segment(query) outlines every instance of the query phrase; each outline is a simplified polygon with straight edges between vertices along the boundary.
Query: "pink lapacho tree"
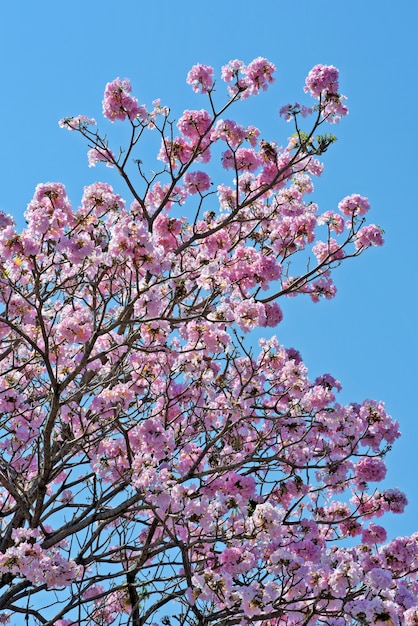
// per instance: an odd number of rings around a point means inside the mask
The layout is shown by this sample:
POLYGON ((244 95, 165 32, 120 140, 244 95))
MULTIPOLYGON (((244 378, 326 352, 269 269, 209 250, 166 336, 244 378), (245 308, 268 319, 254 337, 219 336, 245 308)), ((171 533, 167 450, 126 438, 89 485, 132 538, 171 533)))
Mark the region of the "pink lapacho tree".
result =
POLYGON ((407 499, 396 489, 378 490, 374 485, 386 476, 384 454, 400 433, 381 402, 369 400, 344 406, 335 399, 341 384, 328 373, 311 381, 298 351, 281 346, 271 330, 281 322, 280 298, 301 295, 316 300, 335 296, 332 271, 344 261, 383 243, 381 228, 364 222, 370 203, 357 193, 344 198, 335 209, 322 212, 310 199, 314 177, 322 172, 321 156, 336 138, 321 129, 347 115, 336 67, 317 65, 306 78, 305 92, 313 98, 309 107, 298 103, 282 107, 281 113, 292 125, 292 134, 283 147, 262 138, 256 126, 243 126, 229 116, 236 103, 267 89, 274 80, 275 65, 260 57, 247 65, 235 59, 223 67, 221 79, 228 84, 222 105, 211 66, 195 65, 186 80, 205 99, 206 109, 186 110, 176 122, 161 101, 140 106, 127 79, 117 79, 106 86, 102 112, 109 122, 123 122, 129 133, 124 150, 115 151, 90 117, 66 118, 59 123, 87 139, 89 165, 103 163, 117 171, 126 185, 127 203, 107 182, 86 186, 79 208, 73 208, 61 183, 39 184, 25 214, 27 225, 19 234, 10 216, 0 215, 0 403, 1 407, 0 470, 0 623, 55 626, 149 625, 342 626, 349 624, 418 624, 417 584, 418 536, 387 541, 385 527, 375 522, 387 511, 402 513, 407 499), (156 153, 147 165, 142 141, 151 136, 159 142, 156 153), (268 328, 256 349, 247 338, 253 329, 268 328))

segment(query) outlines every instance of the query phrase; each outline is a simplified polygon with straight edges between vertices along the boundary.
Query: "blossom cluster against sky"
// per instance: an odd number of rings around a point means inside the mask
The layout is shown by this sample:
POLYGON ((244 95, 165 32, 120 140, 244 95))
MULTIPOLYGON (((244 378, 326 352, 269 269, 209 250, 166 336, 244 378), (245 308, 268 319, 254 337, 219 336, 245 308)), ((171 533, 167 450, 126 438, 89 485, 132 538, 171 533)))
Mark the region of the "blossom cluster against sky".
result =
POLYGON ((127 0, 120 6, 109 0, 62 3, 51 0, 37 1, 4 5, 0 22, 0 59, 2 74, 2 96, 0 100, 0 139, 2 150, 0 209, 12 214, 23 227, 23 213, 38 182, 62 181, 74 205, 79 204, 84 185, 100 180, 120 185, 112 172, 103 167, 88 168, 85 145, 58 127, 57 120, 69 115, 86 114, 100 120, 104 85, 118 76, 131 79, 136 98, 148 105, 159 96, 178 119, 184 108, 202 108, 207 105, 202 96, 195 95, 184 80, 192 65, 198 62, 214 66, 219 73, 222 65, 235 58, 248 62, 261 54, 277 65, 277 80, 269 92, 242 106, 242 121, 260 126, 266 141, 285 142, 291 129, 277 114, 282 105, 304 98, 303 85, 307 72, 318 63, 335 65, 340 71, 340 89, 348 98, 349 116, 333 129, 339 140, 325 156, 325 169, 312 199, 325 211, 334 208, 343 197, 356 192, 368 197, 372 208, 370 218, 384 228, 386 244, 341 267, 336 276, 337 299, 315 305, 301 298, 281 302, 285 319, 276 331, 281 344, 299 349, 312 376, 330 371, 343 385, 341 401, 361 401, 366 397, 385 400, 388 410, 399 420, 403 434, 388 457, 388 485, 406 490, 410 504, 404 516, 394 517, 387 526, 393 534, 408 534, 417 530, 418 496, 415 474, 418 409, 415 399, 418 347, 416 324, 418 262, 415 248, 418 228, 417 197, 416 115, 418 49, 415 30, 418 14, 416 0, 402 0, 395 4, 386 0, 373 7, 359 0, 327 7, 308 0, 292 4, 282 1, 214 0, 210 3, 163 0, 157 3, 127 0))

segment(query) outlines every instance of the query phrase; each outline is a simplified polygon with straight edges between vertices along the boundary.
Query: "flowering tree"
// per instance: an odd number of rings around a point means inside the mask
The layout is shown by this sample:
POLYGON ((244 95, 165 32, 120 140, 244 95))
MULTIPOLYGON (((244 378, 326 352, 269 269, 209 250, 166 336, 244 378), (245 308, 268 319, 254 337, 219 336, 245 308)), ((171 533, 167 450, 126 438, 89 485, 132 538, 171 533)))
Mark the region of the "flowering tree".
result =
POLYGON ((315 66, 306 79, 305 91, 314 98, 313 106, 287 105, 280 110, 295 131, 284 147, 261 138, 257 127, 244 127, 229 117, 229 110, 241 100, 265 90, 273 81, 274 65, 260 57, 247 65, 233 60, 221 70, 229 91, 222 105, 216 104, 213 68, 198 64, 188 73, 187 82, 206 99, 207 109, 185 111, 176 123, 158 100, 149 109, 132 96, 130 81, 117 79, 107 85, 102 108, 106 119, 124 121, 130 133, 126 148, 117 154, 85 115, 61 120, 61 125, 82 135, 88 141, 90 166, 102 162, 120 172, 131 198, 128 206, 105 182, 86 187, 80 207, 73 209, 61 183, 39 184, 25 214, 28 226, 18 235, 11 217, 1 214, 0 334, 1 482, 0 623, 55 626, 120 624, 241 625, 285 626, 367 624, 383 625, 418 624, 417 535, 387 543, 385 529, 374 521, 388 511, 401 514, 407 499, 396 489, 380 491, 369 485, 385 478, 384 454, 400 433, 380 402, 368 400, 343 406, 334 399, 340 384, 328 373, 311 382, 298 351, 281 347, 275 337, 261 340, 256 352, 241 335, 258 327, 274 327, 282 320, 278 299, 307 293, 314 301, 335 296, 331 271, 345 260, 383 242, 380 228, 364 223, 369 201, 357 194, 342 199, 337 210, 320 211, 308 198, 313 189, 312 178, 322 172, 319 158, 336 138, 319 130, 348 113, 334 66, 315 66), (157 161, 144 164, 139 146, 150 131, 160 144, 157 161))

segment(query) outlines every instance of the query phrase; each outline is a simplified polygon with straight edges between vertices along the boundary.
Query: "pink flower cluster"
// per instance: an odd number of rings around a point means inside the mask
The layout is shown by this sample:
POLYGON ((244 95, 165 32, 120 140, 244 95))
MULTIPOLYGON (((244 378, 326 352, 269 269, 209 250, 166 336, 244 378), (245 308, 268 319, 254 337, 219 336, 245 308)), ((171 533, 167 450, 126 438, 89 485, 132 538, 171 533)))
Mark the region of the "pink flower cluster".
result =
POLYGON ((260 133, 258 129, 252 126, 243 127, 232 120, 218 120, 211 133, 211 140, 215 141, 219 139, 227 143, 230 148, 237 148, 245 141, 249 142, 252 148, 256 147, 260 133))
POLYGON ((80 130, 85 129, 89 126, 96 125, 96 120, 92 118, 88 118, 88 117, 84 115, 80 115, 75 117, 64 118, 59 121, 59 125, 61 128, 65 128, 69 130, 80 130))
POLYGON ((376 225, 370 224, 360 229, 356 235, 355 242, 355 246, 357 250, 361 250, 368 247, 373 246, 381 246, 384 244, 383 233, 382 229, 376 225))
POLYGON ((48 588, 53 589, 70 585, 75 578, 81 573, 81 569, 62 555, 55 549, 47 551, 42 549, 40 542, 36 541, 40 534, 36 529, 27 530, 20 528, 13 531, 13 537, 15 544, 0 555, 0 567, 3 572, 8 572, 25 579, 34 584, 46 584, 48 588))
POLYGON ((127 118, 132 121, 138 118, 140 121, 145 122, 147 118, 147 112, 145 106, 138 104, 138 100, 130 95, 132 90, 130 82, 128 79, 121 80, 119 77, 106 85, 103 101, 103 115, 111 121, 119 120, 123 121, 127 118))
POLYGON ((194 194, 198 193, 201 194, 205 191, 209 190, 211 183, 209 176, 205 172, 199 171, 194 172, 187 172, 184 177, 184 183, 186 188, 190 194, 194 194))
POLYGON ((339 72, 334 66, 316 65, 309 73, 306 79, 305 92, 309 92, 313 98, 321 99, 323 105, 322 116, 329 122, 333 123, 337 122, 349 112, 344 103, 345 97, 339 94, 339 72))
POLYGON ((210 114, 205 110, 186 110, 178 121, 177 126, 182 134, 182 136, 172 139, 163 137, 160 151, 158 157, 161 161, 168 163, 174 168, 187 163, 193 158, 206 163, 210 160, 211 156, 209 148, 211 143, 210 134, 210 130, 213 122, 210 114))
POLYGON ((177 124, 177 126, 183 135, 191 139, 195 139, 203 137, 211 126, 212 119, 210 114, 206 110, 202 109, 203 110, 186 110, 180 118, 177 124))
POLYGON ((338 203, 338 207, 342 214, 348 217, 352 217, 361 216, 365 215, 370 208, 370 203, 369 205, 368 199, 358 194, 353 194, 346 197, 338 203))
POLYGON ((214 83, 213 78, 214 71, 212 67, 205 65, 201 64, 197 64, 192 67, 187 76, 186 82, 191 85, 192 85, 193 91, 198 92, 204 94, 208 92, 212 89, 214 83))
POLYGON ((330 66, 318 64, 311 69, 306 79, 305 92, 309 92, 314 98, 319 98, 324 92, 328 94, 338 94, 339 90, 339 70, 333 66, 330 66))
POLYGON ((383 527, 378 525, 374 523, 370 523, 367 528, 363 529, 361 537, 362 539, 362 543, 368 545, 373 545, 380 544, 384 543, 387 539, 387 532, 383 527))
POLYGON ((93 148, 88 151, 87 157, 88 155, 88 161, 89 167, 94 167, 98 163, 102 162, 106 164, 107 167, 113 167, 116 161, 115 155, 107 148, 93 148))
POLYGON ((384 461, 380 458, 373 458, 365 457, 359 461, 356 465, 355 471, 356 475, 356 479, 361 482, 378 482, 384 479, 386 475, 386 466, 384 461))
POLYGON ((277 68, 273 64, 263 57, 257 57, 247 67, 242 61, 236 60, 232 60, 222 68, 222 78, 226 83, 235 83, 229 87, 229 92, 233 98, 238 94, 243 98, 258 94, 260 90, 265 91, 271 83, 275 80, 273 75, 277 68))

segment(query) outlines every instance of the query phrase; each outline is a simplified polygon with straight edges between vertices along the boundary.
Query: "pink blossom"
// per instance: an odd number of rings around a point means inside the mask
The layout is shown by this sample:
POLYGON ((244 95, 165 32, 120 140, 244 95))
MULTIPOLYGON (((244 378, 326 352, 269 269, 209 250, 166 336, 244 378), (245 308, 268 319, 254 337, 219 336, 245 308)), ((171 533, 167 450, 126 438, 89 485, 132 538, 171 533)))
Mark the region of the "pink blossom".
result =
MULTIPOLYGON (((165 251, 174 250, 179 244, 178 236, 181 231, 182 224, 181 220, 169 217, 168 215, 160 213, 157 217, 154 224, 154 233, 156 242, 164 247, 165 251)), ((190 193, 196 193, 196 189, 195 191, 190 193)))
POLYGON ((335 297, 336 292, 336 288, 331 278, 328 273, 324 273, 320 279, 314 280, 308 290, 308 292, 313 302, 318 302, 321 297, 328 299, 335 297))
POLYGON ((199 171, 194 172, 187 172, 184 177, 184 183, 187 190, 190 194, 202 193, 210 188, 211 182, 209 176, 205 172, 199 171))
POLYGON ((310 71, 306 79, 305 92, 309 92, 314 97, 318 99, 322 92, 327 92, 333 94, 338 94, 339 88, 339 74, 338 69, 333 66, 319 65, 313 67, 310 71))
POLYGON ((332 375, 328 374, 323 374, 315 379, 315 383, 316 385, 320 385, 328 389, 336 388, 339 392, 340 391, 342 390, 342 386, 339 380, 335 379, 332 375))
POLYGON ((191 85, 192 85, 193 91, 197 92, 206 93, 212 89, 213 85, 213 77, 214 71, 212 67, 205 65, 201 64, 197 64, 192 67, 187 76, 186 82, 191 85))
POLYGON ((14 225, 14 221, 12 217, 12 216, 6 214, 2 211, 0 211, 0 230, 2 230, 8 227, 13 227, 14 225))
POLYGON ((214 140, 220 139, 224 141, 232 148, 238 147, 246 138, 248 134, 244 128, 231 120, 219 120, 211 132, 211 139, 214 140))
POLYGON ((226 65, 223 66, 221 76, 224 81, 229 83, 233 81, 237 76, 239 72, 245 70, 245 64, 241 61, 236 59, 231 61, 226 65))
POLYGON ((275 81, 273 75, 276 70, 276 66, 263 57, 256 57, 247 67, 245 71, 251 93, 256 95, 260 89, 264 91, 269 87, 267 86, 275 81))
POLYGON ((210 115, 207 111, 202 109, 203 110, 186 110, 178 121, 177 126, 182 134, 187 137, 193 139, 197 139, 203 137, 210 127, 212 119, 210 115))
POLYGON ((193 153, 193 145, 183 137, 177 137, 174 141, 170 141, 167 137, 162 140, 161 147, 157 157, 160 160, 166 163, 170 163, 173 168, 178 167, 179 163, 184 164, 190 161, 193 153))
POLYGON ((404 612, 403 617, 405 621, 405 625, 408 626, 417 626, 418 624, 418 606, 414 606, 409 608, 404 612))
POLYGON ((242 573, 246 573, 251 569, 252 561, 248 558, 252 555, 244 554, 241 548, 234 547, 223 550, 219 556, 219 562, 222 566, 222 570, 234 574, 242 573))
POLYGON ((266 316, 264 306, 260 303, 245 301, 235 306, 233 312, 234 316, 239 327, 246 332, 247 332, 258 326, 262 326, 266 325, 266 316))
POLYGON ((362 216, 370 209, 370 205, 368 199, 358 194, 354 194, 345 197, 338 205, 338 207, 342 214, 348 217, 362 216))
POLYGON ((361 481, 370 482, 379 482, 385 478, 386 474, 386 466, 384 461, 380 458, 375 458, 365 457, 356 464, 356 468, 355 472, 357 480, 361 481))
POLYGON ((137 118, 145 123, 147 116, 146 107, 138 105, 138 100, 130 95, 132 88, 129 79, 123 79, 117 78, 106 85, 103 102, 103 115, 111 121, 119 120, 123 121, 127 118, 132 121, 137 118))
POLYGON ((399 606, 406 609, 410 608, 415 605, 415 599, 412 590, 408 589, 408 582, 398 582, 395 596, 395 600, 399 606))
POLYGON ((88 118, 88 117, 84 115, 80 115, 75 117, 64 118, 59 121, 59 125, 61 128, 65 128, 69 130, 84 130, 89 127, 87 126, 96 125, 96 120, 92 118, 88 118))
POLYGON ((388 510, 396 514, 401 514, 408 503, 408 501, 404 493, 397 489, 388 489, 383 493, 383 498, 388 507, 388 510))
POLYGON ((73 502, 73 494, 71 490, 64 490, 61 494, 61 501, 66 504, 73 502))
POLYGON ((324 166, 319 160, 312 157, 310 157, 302 162, 302 170, 307 172, 315 176, 321 176, 324 169, 324 166))
POLYGON ((318 225, 326 224, 331 232, 333 231, 339 234, 343 233, 345 225, 342 216, 337 214, 332 211, 327 211, 318 218, 318 225))
POLYGON ((363 529, 362 534, 362 542, 367 545, 373 545, 377 544, 382 543, 387 540, 387 532, 383 527, 378 525, 374 523, 370 523, 367 528, 363 529))
POLYGON ((379 227, 373 224, 362 227, 358 232, 357 232, 354 243, 356 250, 360 250, 372 246, 382 246, 384 242, 383 235, 383 230, 379 227))
POLYGON ((265 91, 274 80, 273 75, 276 69, 274 65, 266 59, 262 57, 256 57, 247 67, 242 61, 236 60, 231 61, 226 65, 222 67, 222 79, 229 83, 236 81, 234 85, 229 88, 229 92, 232 97, 238 94, 243 98, 258 94, 260 90, 265 91))
POLYGON ((323 263, 324 261, 335 260, 339 260, 344 259, 345 253, 341 245, 334 239, 330 238, 327 242, 319 241, 314 245, 312 250, 316 257, 319 263, 323 263))
POLYGON ((116 161, 115 157, 109 149, 105 148, 91 148, 87 154, 89 167, 95 167, 96 163, 102 162, 106 163, 106 167, 113 167, 116 161))
POLYGON ((324 104, 322 108, 321 114, 323 118, 329 123, 336 123, 340 122, 342 118, 348 114, 348 107, 343 103, 348 99, 342 95, 337 95, 329 93, 325 96, 324 100, 324 104))
POLYGON ((265 319, 262 326, 271 327, 275 327, 281 322, 283 318, 283 314, 281 309, 277 303, 273 302, 274 303, 269 303, 265 304, 264 310, 265 314, 265 319))
POLYGON ((253 172, 259 168, 261 161, 257 153, 252 148, 239 148, 233 153, 227 150, 222 157, 222 164, 225 169, 235 169, 253 172))

